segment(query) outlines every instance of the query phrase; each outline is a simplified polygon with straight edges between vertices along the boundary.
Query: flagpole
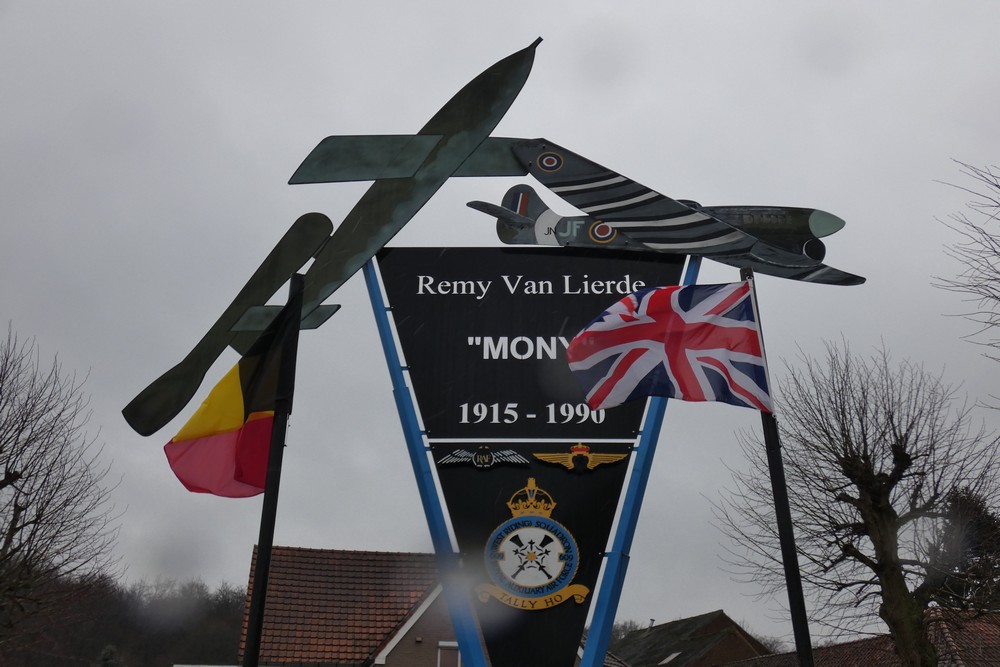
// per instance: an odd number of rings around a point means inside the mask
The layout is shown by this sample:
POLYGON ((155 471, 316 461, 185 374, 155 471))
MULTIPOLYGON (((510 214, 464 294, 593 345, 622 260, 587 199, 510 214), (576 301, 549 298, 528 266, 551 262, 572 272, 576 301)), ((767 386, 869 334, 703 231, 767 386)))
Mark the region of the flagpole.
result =
MULTIPOLYGON (((773 497, 783 566, 797 656, 801 667, 813 667, 814 664, 800 572, 782 456, 778 425, 774 414, 761 411, 764 440, 773 497)), ((760 330, 761 324, 757 309, 756 293, 752 270, 744 267, 741 271, 741 279, 749 281, 755 317, 760 330)), ((763 335, 761 330, 762 357, 767 359, 763 352, 763 335)), ((771 386, 769 376, 767 380, 769 390, 771 386)))
POLYGON ((292 408, 299 327, 304 279, 301 274, 292 274, 290 282, 288 305, 299 312, 289 313, 293 323, 286 346, 281 355, 281 365, 278 372, 278 381, 260 525, 253 579, 243 663, 243 667, 257 667, 259 663, 266 594, 272 552, 282 460, 288 419, 292 408))

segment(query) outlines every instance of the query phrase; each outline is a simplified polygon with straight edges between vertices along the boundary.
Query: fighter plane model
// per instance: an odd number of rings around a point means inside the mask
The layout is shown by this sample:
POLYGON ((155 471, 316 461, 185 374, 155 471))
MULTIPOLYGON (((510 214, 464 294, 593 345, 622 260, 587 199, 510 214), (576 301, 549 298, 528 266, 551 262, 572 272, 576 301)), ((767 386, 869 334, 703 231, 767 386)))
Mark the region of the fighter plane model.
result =
POLYGON ((862 284, 866 279, 822 264, 826 248, 820 238, 838 232, 846 224, 839 217, 817 209, 770 206, 704 206, 692 201, 671 199, 547 140, 535 139, 516 142, 510 147, 524 168, 551 191, 588 215, 563 217, 553 212, 529 185, 516 185, 505 194, 502 206, 479 201, 468 202, 468 206, 496 217, 499 239, 508 244, 533 244, 607 248, 697 255, 759 273, 808 282, 841 285, 862 284))
POLYGON ((196 392, 209 368, 229 345, 242 354, 281 307, 264 305, 296 270, 315 257, 305 276, 302 327, 320 326, 339 306, 322 304, 400 230, 451 176, 501 176, 524 175, 528 172, 510 149, 516 140, 489 136, 520 92, 530 72, 539 40, 494 64, 469 82, 414 135, 330 136, 320 142, 294 173, 289 184, 375 180, 331 237, 331 222, 320 213, 307 214, 297 221, 207 333, 182 361, 151 383, 122 410, 127 423, 141 435, 152 435, 180 412, 196 392))

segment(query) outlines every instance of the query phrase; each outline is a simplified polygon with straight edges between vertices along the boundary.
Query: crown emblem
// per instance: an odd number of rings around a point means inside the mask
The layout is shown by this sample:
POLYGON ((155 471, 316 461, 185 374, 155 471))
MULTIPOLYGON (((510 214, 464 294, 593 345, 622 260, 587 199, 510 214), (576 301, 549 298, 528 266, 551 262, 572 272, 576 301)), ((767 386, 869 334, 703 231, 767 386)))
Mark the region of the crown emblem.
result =
POLYGON ((537 486, 535 478, 529 478, 526 486, 513 494, 507 504, 512 516, 537 515, 549 517, 556 505, 554 499, 545 491, 537 486))

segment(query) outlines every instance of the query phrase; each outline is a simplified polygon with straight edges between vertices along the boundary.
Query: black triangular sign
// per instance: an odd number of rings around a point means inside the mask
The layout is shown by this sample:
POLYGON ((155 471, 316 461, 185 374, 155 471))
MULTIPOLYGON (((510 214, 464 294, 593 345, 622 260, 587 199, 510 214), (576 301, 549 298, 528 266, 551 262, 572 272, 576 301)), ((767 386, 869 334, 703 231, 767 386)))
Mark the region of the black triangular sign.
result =
POLYGON ((594 250, 527 248, 400 248, 383 250, 378 257, 380 273, 447 508, 462 556, 463 574, 493 667, 530 664, 540 667, 571 667, 574 663, 627 470, 629 455, 642 419, 644 402, 633 402, 606 412, 590 411, 565 362, 565 348, 574 335, 602 311, 628 293, 643 287, 678 284, 684 257, 594 250))

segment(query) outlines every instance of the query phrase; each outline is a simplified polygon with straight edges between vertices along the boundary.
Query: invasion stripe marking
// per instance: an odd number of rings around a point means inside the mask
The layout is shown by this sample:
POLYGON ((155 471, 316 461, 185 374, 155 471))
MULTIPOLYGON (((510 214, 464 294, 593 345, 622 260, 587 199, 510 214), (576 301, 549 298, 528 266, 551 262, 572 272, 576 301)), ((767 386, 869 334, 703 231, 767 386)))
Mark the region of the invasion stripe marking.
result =
MULTIPOLYGON (((689 225, 682 228, 672 229, 666 234, 663 229, 655 230, 639 230, 631 229, 619 231, 631 239, 645 243, 646 241, 655 242, 670 242, 674 240, 685 240, 707 238, 720 238, 729 234, 732 230, 712 229, 706 229, 699 225, 689 225)), ((745 237, 747 247, 751 247, 755 243, 752 239, 745 237)))
POLYGON ((628 180, 621 176, 615 177, 588 183, 560 186, 548 186, 551 191, 558 194, 560 193, 601 188, 624 182, 628 180))
POLYGON ((605 210, 613 209, 624 208, 658 197, 662 196, 655 192, 650 191, 638 196, 624 200, 600 205, 580 206, 581 209, 589 214, 605 210))
MULTIPOLYGON (((684 240, 694 238, 719 238, 732 231, 716 228, 707 228, 703 225, 697 224, 692 224, 670 229, 669 234, 665 234, 663 228, 631 228, 618 230, 633 240, 640 241, 664 242, 676 239, 684 240)), ((747 238, 747 246, 752 245, 753 241, 747 238)), ((613 222, 607 223, 614 226, 613 222)))
MULTIPOLYGON (((625 233, 629 239, 646 244, 682 243, 706 240, 717 240, 731 238, 731 233, 727 235, 725 231, 717 230, 704 230, 693 227, 679 233, 666 236, 660 232, 636 232, 632 231, 625 233)), ((754 245, 755 241, 748 237, 741 237, 740 246, 748 250, 754 245)), ((727 246, 732 244, 727 242, 727 246)))
POLYGON ((736 243, 744 239, 744 235, 740 232, 733 233, 713 240, 690 243, 659 243, 645 242, 646 245, 655 249, 662 249, 669 248, 673 249, 700 248, 721 245, 731 243, 736 243))
MULTIPOLYGON (((561 176, 557 177, 547 173, 538 176, 539 180, 549 189, 572 186, 582 185, 600 182, 617 177, 621 175, 609 170, 605 170, 600 172, 591 172, 586 175, 578 174, 569 178, 561 176)), ((631 183, 628 179, 622 176, 623 179, 631 183)))
MULTIPOLYGON (((657 205, 653 211, 672 212, 676 209, 669 206, 669 199, 660 194, 643 187, 638 187, 633 183, 626 183, 595 190, 589 190, 561 195, 565 200, 572 202, 576 207, 589 206, 593 207, 619 204, 638 197, 643 197, 649 193, 655 198, 638 205, 645 207, 651 204, 657 205)), ((689 210, 683 207, 677 207, 676 210, 689 210)))
MULTIPOLYGON (((613 216, 609 216, 626 223, 643 225, 647 223, 651 224, 666 223, 671 220, 688 219, 688 216, 701 215, 705 214, 684 208, 685 209, 668 212, 662 212, 650 215, 639 215, 632 213, 627 215, 623 214, 617 214, 613 216)), ((707 216, 708 221, 714 220, 715 226, 722 227, 728 230, 734 228, 733 226, 725 223, 712 216, 707 216)))
MULTIPOLYGON (((662 218, 651 220, 626 220, 616 219, 612 221, 606 219, 606 221, 613 222, 615 227, 624 229, 637 228, 660 228, 675 227, 695 223, 700 223, 707 220, 713 220, 713 218, 697 212, 694 212, 677 217, 662 218)), ((725 230, 733 229, 727 225, 717 224, 716 226, 725 230)))

